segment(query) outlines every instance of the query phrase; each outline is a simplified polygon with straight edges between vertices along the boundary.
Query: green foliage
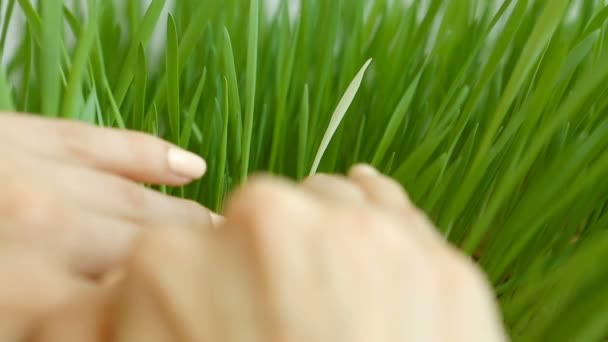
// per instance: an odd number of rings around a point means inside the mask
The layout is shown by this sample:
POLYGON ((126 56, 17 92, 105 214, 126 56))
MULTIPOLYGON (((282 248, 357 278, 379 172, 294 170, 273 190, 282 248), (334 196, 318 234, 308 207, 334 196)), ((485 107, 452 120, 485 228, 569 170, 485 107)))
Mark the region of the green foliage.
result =
POLYGON ((414 0, 410 1, 324 0, 279 1, 278 10, 270 12, 267 0, 179 0, 174 3, 154 0, 146 8, 143 1, 89 0, 85 6, 65 7, 62 1, 9 0, 0 2, 7 9, 0 25, 4 68, 0 73, 0 109, 33 112, 154 133, 203 155, 210 166, 206 178, 182 189, 163 189, 170 193, 188 197, 219 210, 226 193, 260 169, 300 179, 312 168, 317 150, 326 148, 318 169, 323 172, 344 172, 355 162, 369 162, 401 182, 449 240, 476 257, 495 286, 509 330, 514 340, 545 341, 603 340, 608 336, 608 222, 608 6, 604 0, 506 0, 499 2, 476 0, 414 0), (369 58, 373 60, 350 107, 326 145, 321 146, 338 103, 362 66, 369 58), (7 55, 5 45, 9 24, 19 11, 26 16, 15 55, 7 55), (151 46, 155 29, 167 27, 166 38, 159 50, 151 46), (170 6, 171 15, 165 17, 162 10, 170 6))

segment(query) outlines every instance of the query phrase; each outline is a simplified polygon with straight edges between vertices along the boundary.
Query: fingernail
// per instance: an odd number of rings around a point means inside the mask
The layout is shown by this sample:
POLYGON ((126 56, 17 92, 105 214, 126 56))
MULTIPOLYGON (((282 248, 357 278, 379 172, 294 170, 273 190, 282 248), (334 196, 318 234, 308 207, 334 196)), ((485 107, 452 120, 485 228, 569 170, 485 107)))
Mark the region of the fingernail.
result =
POLYGON ((204 159, 195 154, 175 147, 171 147, 168 152, 168 165, 172 172, 178 176, 193 179, 197 179, 203 176, 207 169, 207 165, 204 159))
POLYGON ((357 171, 358 172, 363 175, 372 176, 378 176, 380 173, 373 167, 369 165, 365 164, 360 164, 355 167, 357 171))

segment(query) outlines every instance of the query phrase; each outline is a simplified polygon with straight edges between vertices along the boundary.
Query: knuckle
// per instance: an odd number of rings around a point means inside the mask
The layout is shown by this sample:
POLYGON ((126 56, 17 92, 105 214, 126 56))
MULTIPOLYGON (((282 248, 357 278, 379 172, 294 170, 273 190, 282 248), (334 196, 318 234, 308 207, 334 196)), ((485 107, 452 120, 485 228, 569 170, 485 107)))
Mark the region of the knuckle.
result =
POLYGON ((312 176, 310 176, 304 179, 303 183, 304 185, 311 184, 327 184, 327 183, 340 181, 342 180, 341 178, 337 176, 319 173, 312 176))
POLYGON ((127 146, 128 145, 134 147, 146 146, 156 144, 167 145, 169 144, 159 138, 141 132, 133 131, 124 131, 127 146))
POLYGON ((267 199, 271 199, 279 194, 273 181, 267 178, 257 177, 242 189, 237 198, 241 198, 245 201, 253 200, 256 201, 267 199))
MULTIPOLYGON (((115 145, 120 146, 124 155, 135 168, 144 174, 151 176, 154 175, 163 175, 171 173, 168 162, 166 162, 166 154, 171 145, 159 138, 139 132, 133 131, 118 131, 116 134, 115 145)), ((128 170, 124 172, 132 172, 128 170)))
POLYGON ((227 226, 234 227, 239 230, 229 234, 255 254, 259 252, 265 255, 276 253, 280 248, 281 244, 285 242, 285 236, 303 234, 298 228, 302 228, 302 223, 293 220, 306 219, 306 215, 310 209, 309 204, 301 197, 305 195, 299 191, 289 183, 263 177, 255 177, 230 200, 226 208, 227 226))
POLYGON ((277 240, 280 234, 280 227, 273 224, 263 224, 249 223, 237 238, 244 241, 247 246, 255 250, 269 251, 277 240))
POLYGON ((378 225, 379 217, 372 210, 364 208, 343 208, 336 211, 335 219, 337 220, 337 224, 345 228, 350 229, 354 228, 358 229, 362 229, 366 231, 375 231, 373 227, 378 225))
POLYGON ((298 203, 298 196, 293 194, 291 189, 288 185, 281 182, 264 177, 256 177, 250 181, 250 183, 236 193, 228 202, 226 210, 228 216, 235 216, 249 224, 257 225, 273 219, 280 215, 286 210, 292 211, 293 205, 298 203))
POLYGON ((370 210, 365 209, 345 208, 338 208, 332 212, 327 222, 327 227, 323 227, 327 232, 330 239, 342 241, 343 245, 359 246, 354 249, 367 253, 376 250, 380 245, 382 249, 386 247, 384 222, 380 221, 376 214, 370 210))
POLYGON ((151 229, 142 234, 135 243, 128 264, 130 271, 149 277, 154 277, 159 268, 170 267, 177 264, 186 264, 193 261, 193 257, 201 247, 196 244, 199 240, 185 229, 178 229, 174 230, 155 228, 157 229, 151 229))
POLYGON ((137 240, 134 245, 130 255, 127 260, 126 267, 126 273, 130 276, 140 279, 148 283, 155 283, 155 267, 159 267, 166 261, 159 256, 159 251, 163 251, 163 254, 168 255, 172 252, 168 246, 168 243, 162 241, 161 236, 157 235, 155 231, 148 231, 141 235, 137 240))
POLYGON ((146 189, 140 186, 131 183, 127 181, 118 180, 117 183, 118 191, 126 202, 131 211, 135 213, 144 213, 148 207, 148 200, 147 196, 146 189))
POLYGON ((83 129, 88 126, 82 123, 70 121, 66 121, 56 125, 56 133, 58 137, 60 146, 58 147, 68 156, 80 160, 86 160, 90 158, 90 151, 87 142, 90 138, 88 134, 82 133, 89 131, 83 129))
POLYGON ((207 226, 211 224, 211 218, 209 210, 200 205, 199 203, 192 200, 186 199, 176 199, 177 203, 181 207, 185 217, 188 221, 197 225, 200 224, 207 226))
POLYGON ((139 270, 146 270, 154 265, 157 261, 158 255, 158 251, 162 250, 168 253, 171 253, 171 246, 170 242, 165 240, 163 234, 156 229, 153 229, 141 235, 134 248, 130 259, 131 263, 131 266, 139 270))
POLYGON ((15 230, 27 236, 32 235, 36 236, 40 234, 40 230, 61 227, 66 221, 65 213, 59 202, 48 193, 34 188, 35 187, 11 185, 4 189, 3 199, 0 203, 0 215, 12 222, 20 228, 15 230))
POLYGON ((92 126, 90 125, 79 121, 69 120, 61 120, 56 127, 57 131, 63 136, 74 135, 72 136, 80 135, 84 130, 88 130, 92 126))
POLYGON ((193 200, 189 199, 178 199, 180 204, 187 210, 192 212, 196 212, 205 211, 205 209, 197 202, 193 200))
POLYGON ((140 165, 146 165, 150 163, 150 146, 156 146, 161 140, 154 137, 149 136, 143 133, 131 131, 124 131, 126 132, 121 132, 125 151, 126 151, 130 158, 140 165))

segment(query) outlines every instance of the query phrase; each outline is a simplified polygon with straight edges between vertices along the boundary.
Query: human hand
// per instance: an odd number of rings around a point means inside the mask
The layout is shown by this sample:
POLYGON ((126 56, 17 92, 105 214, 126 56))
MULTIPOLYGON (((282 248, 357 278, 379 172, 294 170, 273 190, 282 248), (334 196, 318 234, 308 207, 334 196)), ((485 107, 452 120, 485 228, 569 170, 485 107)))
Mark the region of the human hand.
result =
POLYGON ((144 234, 126 265, 126 277, 114 290, 80 301, 48 321, 38 335, 39 341, 181 341, 212 341, 231 342, 254 341, 362 341, 504 341, 505 337, 490 287, 477 266, 449 245, 438 235, 425 215, 410 202, 399 185, 366 166, 354 168, 348 178, 321 175, 310 178, 300 186, 270 178, 256 178, 236 193, 228 203, 225 226, 216 232, 198 232, 190 230, 155 230, 144 234), (88 317, 86 327, 82 328, 82 317, 88 317))
POLYGON ((204 174, 206 166, 204 161, 159 139, 139 133, 94 127, 71 121, 46 119, 27 115, 0 114, 0 340, 20 340, 22 333, 38 319, 59 307, 84 290, 97 288, 100 284, 90 281, 89 276, 99 276, 121 262, 128 253, 129 247, 138 232, 158 226, 180 226, 201 227, 209 224, 211 212, 193 202, 169 197, 140 186, 137 182, 174 185, 183 185, 204 174))
POLYGON ((32 246, 38 250, 47 250, 55 257, 61 258, 75 270, 86 273, 100 273, 113 265, 126 253, 126 247, 140 227, 167 226, 200 226, 209 223, 210 212, 193 202, 166 196, 138 185, 136 182, 175 185, 183 185, 203 175, 206 169, 206 163, 195 155, 177 148, 157 138, 134 132, 99 128, 72 121, 46 119, 33 116, 2 114, 0 118, 0 194, 0 240, 4 244, 32 246))

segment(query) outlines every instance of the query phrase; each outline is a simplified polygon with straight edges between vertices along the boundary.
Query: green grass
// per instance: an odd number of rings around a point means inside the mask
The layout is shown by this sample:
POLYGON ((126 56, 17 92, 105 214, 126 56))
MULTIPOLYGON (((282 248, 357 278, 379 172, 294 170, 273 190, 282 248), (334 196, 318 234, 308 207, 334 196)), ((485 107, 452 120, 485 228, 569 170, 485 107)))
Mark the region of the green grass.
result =
POLYGON ((281 1, 277 11, 269 14, 265 0, 178 0, 166 17, 161 10, 169 5, 165 0, 153 0, 147 9, 140 1, 87 0, 88 14, 79 6, 62 9, 62 0, 41 0, 41 8, 29 0, 0 0, 7 10, 0 27, 3 55, 9 23, 20 12, 26 17, 15 56, 4 55, 5 67, 0 73, 0 108, 61 116, 105 126, 125 127, 155 134, 203 155, 209 162, 208 177, 184 188, 161 190, 194 199, 214 209, 220 209, 226 192, 245 181, 250 173, 264 170, 301 180, 318 160, 320 172, 343 172, 356 162, 369 162, 401 182, 449 240, 475 256, 494 284, 512 338, 524 341, 599 341, 608 337, 608 161, 608 4, 603 0, 506 0, 497 5, 487 0, 370 1, 364 0, 296 0, 299 11, 292 17, 294 2, 281 1), (168 28, 158 59, 150 45, 156 28, 168 28), (372 59, 355 97, 347 88, 368 59, 372 59))

